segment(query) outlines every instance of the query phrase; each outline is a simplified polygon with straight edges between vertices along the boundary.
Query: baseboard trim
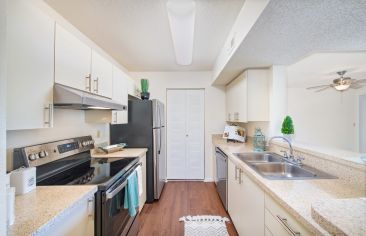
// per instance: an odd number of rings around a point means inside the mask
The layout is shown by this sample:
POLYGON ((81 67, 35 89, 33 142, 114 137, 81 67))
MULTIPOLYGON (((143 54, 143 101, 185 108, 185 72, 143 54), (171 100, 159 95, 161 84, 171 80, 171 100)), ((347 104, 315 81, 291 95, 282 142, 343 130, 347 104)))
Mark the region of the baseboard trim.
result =
POLYGON ((214 179, 212 178, 206 178, 205 177, 204 182, 214 182, 214 179))

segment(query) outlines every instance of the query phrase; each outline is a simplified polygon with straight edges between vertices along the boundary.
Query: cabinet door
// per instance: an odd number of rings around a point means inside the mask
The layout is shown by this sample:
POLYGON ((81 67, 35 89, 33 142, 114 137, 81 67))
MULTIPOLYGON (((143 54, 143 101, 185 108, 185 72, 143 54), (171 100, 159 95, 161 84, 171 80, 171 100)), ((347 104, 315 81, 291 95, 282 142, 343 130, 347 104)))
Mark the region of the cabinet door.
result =
POLYGON ((268 70, 247 70, 248 96, 248 121, 269 121, 269 87, 268 70))
POLYGON ((140 213, 146 201, 146 153, 144 156, 140 157, 140 160, 142 172, 142 180, 143 192, 139 199, 139 207, 140 213))
POLYGON ((264 227, 265 229, 264 216, 264 207, 265 203, 264 198, 264 193, 262 189, 249 178, 246 174, 242 173, 241 176, 242 180, 242 184, 240 185, 242 197, 241 205, 242 203, 241 212, 241 222, 242 226, 240 227, 241 231, 241 235, 253 235, 262 236, 265 234, 264 227))
POLYGON ((112 89, 113 79, 112 73, 113 67, 111 63, 106 59, 94 50, 92 50, 92 84, 92 92, 105 97, 112 98, 112 93, 113 93, 112 89))
POLYGON ((247 122, 247 87, 246 72, 244 72, 235 79, 229 84, 228 84, 226 89, 227 103, 226 101, 227 109, 227 119, 228 121, 237 122, 247 122))
POLYGON ((52 127, 53 82, 54 58, 54 21, 40 10, 32 1, 24 0, 13 0, 8 2, 7 35, 7 121, 7 130, 28 129, 35 129, 48 127, 52 127))
POLYGON ((228 165, 228 211, 231 218, 239 235, 241 235, 240 233, 241 221, 240 216, 241 212, 240 211, 240 203, 241 205, 240 196, 240 187, 238 178, 238 174, 239 172, 234 163, 229 158, 228 165))
POLYGON ((78 89, 87 91, 91 92, 91 82, 90 78, 91 62, 91 48, 86 45, 73 35, 61 27, 60 25, 56 24, 55 47, 55 82, 78 89))
POLYGON ((42 236, 46 236, 50 235, 55 236, 94 236, 94 196, 93 194, 87 197, 89 198, 83 200, 83 201, 78 203, 71 211, 71 212, 58 221, 55 222, 50 229, 40 234, 42 236))
MULTIPOLYGON (((115 67, 113 67, 113 95, 112 99, 120 102, 125 105, 129 104, 128 103, 127 85, 127 81, 128 77, 127 76, 124 72, 119 69, 115 67)), ((128 123, 128 108, 127 110, 121 111, 113 111, 112 117, 112 124, 124 124, 128 123)))

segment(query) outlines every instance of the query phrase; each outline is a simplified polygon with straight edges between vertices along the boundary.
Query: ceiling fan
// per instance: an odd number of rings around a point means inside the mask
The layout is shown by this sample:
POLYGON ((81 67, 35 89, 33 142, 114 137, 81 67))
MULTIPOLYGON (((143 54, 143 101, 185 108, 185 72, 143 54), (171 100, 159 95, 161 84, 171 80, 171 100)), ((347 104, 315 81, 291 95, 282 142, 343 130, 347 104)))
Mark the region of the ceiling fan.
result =
POLYGON ((339 75, 339 78, 334 79, 332 84, 309 87, 307 89, 311 90, 314 89, 318 89, 314 92, 320 92, 325 90, 329 88, 333 88, 339 91, 344 91, 350 88, 354 89, 358 89, 363 87, 363 84, 366 84, 366 79, 357 80, 349 77, 344 77, 347 71, 345 69, 344 71, 340 71, 336 73, 339 75))

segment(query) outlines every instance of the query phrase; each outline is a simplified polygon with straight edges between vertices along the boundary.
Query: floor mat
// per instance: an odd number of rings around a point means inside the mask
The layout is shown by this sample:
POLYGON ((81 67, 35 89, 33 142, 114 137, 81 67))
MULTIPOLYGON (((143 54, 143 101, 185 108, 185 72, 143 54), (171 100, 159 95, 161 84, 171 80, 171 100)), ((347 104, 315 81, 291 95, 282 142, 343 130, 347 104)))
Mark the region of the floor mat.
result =
POLYGON ((180 218, 179 221, 183 221, 185 225, 184 226, 184 235, 187 236, 227 236, 229 235, 226 227, 226 222, 230 221, 229 220, 229 219, 225 217, 208 215, 203 215, 199 216, 185 216, 180 218))

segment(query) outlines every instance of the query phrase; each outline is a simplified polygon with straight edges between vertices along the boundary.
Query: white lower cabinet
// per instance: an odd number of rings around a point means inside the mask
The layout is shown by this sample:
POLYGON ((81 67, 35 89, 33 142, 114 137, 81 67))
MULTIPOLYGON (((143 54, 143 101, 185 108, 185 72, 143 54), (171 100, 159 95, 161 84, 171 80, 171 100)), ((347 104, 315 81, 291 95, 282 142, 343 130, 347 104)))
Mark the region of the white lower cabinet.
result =
POLYGON ((235 164, 230 158, 228 164, 228 211, 238 233, 240 236, 252 235, 259 236, 263 235, 268 236, 300 236, 312 235, 308 230, 268 195, 242 171, 240 166, 235 164))
POLYGON ((54 56, 54 21, 31 1, 25 0, 13 0, 8 2, 7 33, 6 31, 7 42, 7 130, 35 129, 52 127, 53 113, 54 56))
POLYGON ((94 193, 93 193, 80 203, 71 210, 64 216, 58 220, 44 232, 39 235, 47 236, 49 235, 56 236, 94 236, 94 193))
POLYGON ((140 161, 142 170, 142 180, 143 192, 141 196, 139 198, 139 211, 141 212, 142 209, 146 201, 146 153, 144 156, 140 157, 140 161))
POLYGON ((239 166, 236 166, 229 158, 228 171, 228 211, 231 217, 237 231, 241 235, 254 235, 259 236, 264 235, 264 194, 263 190, 256 185, 249 177, 245 175, 239 166))
POLYGON ((313 235, 306 229, 292 216, 268 195, 266 193, 265 198, 265 225, 267 230, 269 231, 270 235, 277 236, 282 236, 289 235, 291 236, 296 235, 300 235, 302 236, 313 235))

